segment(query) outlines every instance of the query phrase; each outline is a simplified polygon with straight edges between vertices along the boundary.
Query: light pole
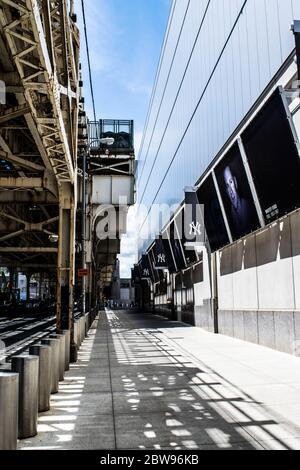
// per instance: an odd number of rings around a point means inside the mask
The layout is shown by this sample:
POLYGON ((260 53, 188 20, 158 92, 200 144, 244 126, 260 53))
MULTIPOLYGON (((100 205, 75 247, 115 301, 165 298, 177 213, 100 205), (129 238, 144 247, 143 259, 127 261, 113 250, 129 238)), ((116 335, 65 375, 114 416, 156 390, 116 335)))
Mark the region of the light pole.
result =
MULTIPOLYGON (((82 269, 86 271, 86 258, 87 253, 86 249, 87 233, 87 219, 86 221, 87 213, 87 176, 88 178, 87 169, 87 159, 90 155, 90 146, 88 146, 83 153, 82 183, 82 269)), ((85 315, 86 313, 86 278, 84 275, 82 278, 82 314, 85 315)), ((99 144, 103 144, 108 146, 112 146, 116 139, 109 137, 98 140, 99 144)))

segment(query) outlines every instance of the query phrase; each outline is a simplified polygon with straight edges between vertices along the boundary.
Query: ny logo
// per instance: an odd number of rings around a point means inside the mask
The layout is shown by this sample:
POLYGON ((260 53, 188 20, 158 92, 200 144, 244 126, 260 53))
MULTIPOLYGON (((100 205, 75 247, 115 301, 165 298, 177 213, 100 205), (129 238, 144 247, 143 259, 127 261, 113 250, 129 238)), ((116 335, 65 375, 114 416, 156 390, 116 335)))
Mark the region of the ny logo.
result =
POLYGON ((193 235, 195 236, 200 235, 202 234, 202 230, 201 225, 198 221, 195 225, 194 221, 191 225, 190 223, 190 231, 189 235, 193 235))
POLYGON ((158 257, 158 263, 164 263, 166 262, 166 258, 164 254, 159 254, 158 257))
POLYGON ((143 270, 143 274, 145 277, 149 277, 150 276, 150 272, 149 269, 145 269, 143 270))

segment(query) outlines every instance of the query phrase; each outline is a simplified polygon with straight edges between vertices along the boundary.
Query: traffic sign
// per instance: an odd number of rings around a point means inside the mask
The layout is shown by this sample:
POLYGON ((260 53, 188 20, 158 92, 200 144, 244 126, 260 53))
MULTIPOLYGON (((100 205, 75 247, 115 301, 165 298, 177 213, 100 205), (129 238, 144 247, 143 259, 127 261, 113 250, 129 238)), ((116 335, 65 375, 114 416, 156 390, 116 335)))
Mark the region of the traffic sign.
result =
POLYGON ((88 269, 79 269, 78 272, 78 277, 80 278, 89 276, 88 275, 88 269))

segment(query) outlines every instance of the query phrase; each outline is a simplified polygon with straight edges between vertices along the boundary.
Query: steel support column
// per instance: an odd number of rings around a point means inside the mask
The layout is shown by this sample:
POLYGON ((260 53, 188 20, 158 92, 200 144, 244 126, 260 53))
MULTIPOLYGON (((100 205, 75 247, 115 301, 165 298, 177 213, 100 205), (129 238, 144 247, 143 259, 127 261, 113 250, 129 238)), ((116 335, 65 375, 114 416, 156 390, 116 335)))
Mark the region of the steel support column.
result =
MULTIPOLYGON (((72 185, 66 183, 61 186, 60 191, 59 229, 58 256, 57 283, 57 330, 71 330, 71 351, 74 347, 73 314, 73 296, 74 282, 75 260, 75 202, 72 185)), ((75 356, 72 353, 72 358, 75 356)))

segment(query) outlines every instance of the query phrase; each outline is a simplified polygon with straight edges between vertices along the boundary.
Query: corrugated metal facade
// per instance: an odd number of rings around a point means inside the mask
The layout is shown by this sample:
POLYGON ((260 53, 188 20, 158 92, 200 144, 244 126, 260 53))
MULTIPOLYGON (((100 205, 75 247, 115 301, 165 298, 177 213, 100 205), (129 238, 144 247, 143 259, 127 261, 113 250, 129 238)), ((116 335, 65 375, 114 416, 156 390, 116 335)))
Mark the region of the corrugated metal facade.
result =
MULTIPOLYGON (((174 0, 156 82, 153 93, 141 148, 138 191, 138 203, 146 205, 149 211, 153 204, 179 204, 183 199, 184 187, 194 185, 205 171, 276 73, 291 54, 295 46, 293 35, 290 30, 293 20, 300 18, 300 0, 174 0)), ((144 228, 142 219, 140 229, 144 228)), ((147 243, 142 248, 147 248, 147 243)))

